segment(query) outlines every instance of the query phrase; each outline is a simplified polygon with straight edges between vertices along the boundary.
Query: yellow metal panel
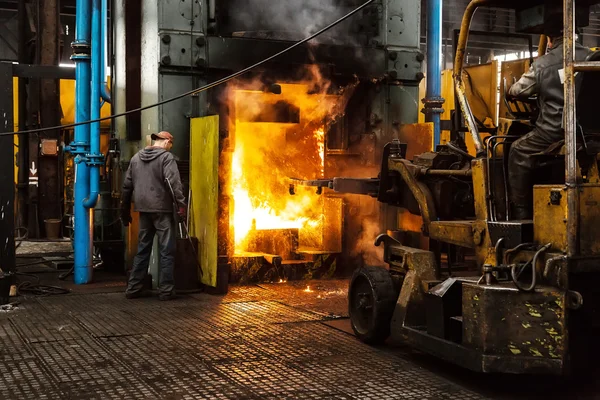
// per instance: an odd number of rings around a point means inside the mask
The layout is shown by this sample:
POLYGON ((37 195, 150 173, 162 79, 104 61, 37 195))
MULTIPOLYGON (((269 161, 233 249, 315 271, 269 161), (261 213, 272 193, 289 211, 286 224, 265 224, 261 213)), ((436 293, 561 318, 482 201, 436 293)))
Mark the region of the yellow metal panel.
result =
POLYGON ((600 185, 596 184, 587 184, 581 186, 580 201, 580 251, 582 255, 596 255, 600 253, 600 185))
POLYGON ((431 238, 447 243, 469 248, 474 248, 475 244, 473 236, 473 230, 474 221, 434 221, 430 224, 429 233, 431 238))
MULTIPOLYGON (((61 125, 74 123, 75 107, 75 80, 60 80, 60 101, 63 115, 61 121, 61 125)), ((110 116, 111 112, 111 106, 109 103, 105 103, 101 109, 101 116, 102 118, 110 116)), ((110 119, 105 121, 101 122, 101 128, 106 128, 110 127, 110 119)))
POLYGON ((534 206, 534 239, 536 243, 541 244, 552 243, 551 250, 562 251, 566 251, 567 235, 566 231, 567 211, 567 198, 564 190, 564 186, 554 185, 536 185, 533 190, 534 206), (551 192, 556 192, 555 198, 561 197, 556 205, 551 203, 551 192))
MULTIPOLYGON (((465 67, 465 79, 466 95, 475 117, 480 121, 490 127, 495 126, 498 114, 497 109, 498 69, 498 65, 495 60, 494 62, 486 64, 465 67)), ((441 94, 445 101, 443 106, 444 112, 441 117, 442 120, 451 120, 451 112, 455 109, 454 96, 454 82, 452 74, 452 70, 444 70, 442 73, 442 90, 441 94)), ((471 137, 469 133, 465 133, 465 140, 469 154, 475 155, 475 148, 471 137)), ((441 143, 444 144, 450 141, 450 131, 441 131, 441 143)), ((487 134, 481 134, 482 139, 490 135, 487 134)))
POLYGON ((219 116, 209 116, 208 117, 196 118, 191 119, 190 134, 190 182, 191 196, 190 219, 190 234, 198 239, 199 247, 198 255, 203 274, 201 278, 202 283, 214 287, 217 283, 217 260, 218 254, 217 243, 218 237, 217 233, 218 217, 218 176, 219 154, 219 116))
MULTIPOLYGON (((442 73, 442 90, 441 94, 445 101, 443 107, 444 111, 440 118, 443 120, 451 120, 451 112, 455 109, 454 96, 454 82, 452 74, 452 70, 443 70, 442 73)), ((440 140, 441 144, 449 143, 450 139, 450 131, 444 130, 441 133, 441 138, 440 140)))

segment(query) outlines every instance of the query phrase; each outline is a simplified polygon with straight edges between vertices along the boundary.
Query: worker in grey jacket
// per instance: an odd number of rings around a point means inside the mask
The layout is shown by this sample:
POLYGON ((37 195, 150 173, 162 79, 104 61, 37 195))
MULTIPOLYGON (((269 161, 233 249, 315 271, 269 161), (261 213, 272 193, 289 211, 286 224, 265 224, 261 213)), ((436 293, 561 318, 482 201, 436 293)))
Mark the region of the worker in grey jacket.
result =
MULTIPOLYGON (((509 196, 513 211, 511 216, 516 220, 528 220, 533 218, 533 176, 538 164, 536 156, 542 154, 552 145, 564 139, 563 120, 564 94, 563 38, 561 32, 555 32, 549 35, 548 42, 549 52, 535 60, 529 71, 522 76, 519 81, 512 85, 508 92, 508 96, 517 99, 526 99, 537 95, 537 101, 539 112, 533 131, 515 141, 510 148, 508 166, 510 191, 509 196)), ((580 61, 585 59, 591 50, 577 43, 575 50, 576 60, 580 61)))
POLYGON ((186 207, 179 173, 174 156, 169 152, 172 147, 173 137, 168 131, 152 135, 153 145, 145 148, 133 156, 130 162, 123 185, 121 205, 121 218, 124 225, 128 226, 131 221, 130 211, 132 196, 135 209, 139 213, 139 227, 138 250, 134 260, 126 291, 126 297, 130 299, 142 296, 143 282, 147 274, 155 233, 158 237, 160 255, 159 300, 169 300, 174 298, 174 263, 176 247, 176 237, 173 204, 177 204, 179 217, 184 218, 186 207), (175 196, 174 200, 166 179, 171 184, 175 196))

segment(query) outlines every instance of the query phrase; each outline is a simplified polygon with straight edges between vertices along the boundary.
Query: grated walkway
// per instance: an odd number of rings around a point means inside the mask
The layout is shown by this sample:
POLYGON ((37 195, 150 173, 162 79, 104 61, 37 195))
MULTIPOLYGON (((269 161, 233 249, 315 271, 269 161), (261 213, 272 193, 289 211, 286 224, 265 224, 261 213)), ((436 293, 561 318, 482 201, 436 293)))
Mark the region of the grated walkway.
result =
POLYGON ((225 298, 195 293, 170 302, 160 302, 155 298, 125 300, 123 293, 85 293, 25 299, 17 310, 0 314, 0 399, 478 399, 491 394, 485 387, 471 384, 482 377, 463 371, 457 375, 442 373, 436 369, 441 364, 404 349, 376 348, 362 344, 348 333, 330 326, 345 321, 346 281, 311 282, 311 292, 303 290, 307 283, 297 283, 233 287, 225 298))

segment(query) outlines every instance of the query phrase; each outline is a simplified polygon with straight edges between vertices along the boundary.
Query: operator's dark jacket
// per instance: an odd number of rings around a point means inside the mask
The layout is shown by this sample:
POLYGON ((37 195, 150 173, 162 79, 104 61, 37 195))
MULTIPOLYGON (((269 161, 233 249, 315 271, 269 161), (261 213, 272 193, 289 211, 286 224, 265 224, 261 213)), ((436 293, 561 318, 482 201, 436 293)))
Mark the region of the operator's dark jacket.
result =
MULTIPOLYGON (((563 83, 564 79, 563 66, 563 39, 557 39, 549 53, 535 60, 529 71, 522 76, 509 90, 509 95, 518 98, 525 99, 534 95, 538 95, 537 101, 539 113, 535 126, 539 134, 553 141, 564 139, 563 124, 564 88, 563 83)), ((576 43, 575 52, 577 61, 582 61, 590 54, 591 50, 576 43)))
MULTIPOLYGON (((524 99, 536 95, 539 113, 536 121, 534 130, 513 143, 510 150, 508 167, 510 192, 509 196, 513 210, 513 219, 532 219, 532 212, 534 175, 538 162, 538 155, 542 154, 552 145, 564 139, 563 122, 564 93, 563 50, 562 39, 557 39, 548 54, 538 58, 533 64, 529 71, 522 76, 510 89, 508 94, 513 97, 524 99)), ((589 49, 577 44, 575 48, 576 61, 583 61, 590 53, 589 49)))
POLYGON ((185 199, 183 195, 180 177, 174 156, 164 149, 155 147, 147 147, 132 157, 123 185, 122 200, 124 205, 130 205, 133 196, 135 211, 146 213, 173 213, 173 198, 164 179, 168 179, 172 186, 179 207, 185 207, 185 199))

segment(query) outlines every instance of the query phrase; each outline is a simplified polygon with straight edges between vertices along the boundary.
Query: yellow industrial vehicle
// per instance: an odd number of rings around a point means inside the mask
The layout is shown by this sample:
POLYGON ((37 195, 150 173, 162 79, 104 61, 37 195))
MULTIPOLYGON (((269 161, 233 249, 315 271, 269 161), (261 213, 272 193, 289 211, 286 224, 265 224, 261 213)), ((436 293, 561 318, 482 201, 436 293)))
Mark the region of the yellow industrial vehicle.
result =
MULTIPOLYGON (((481 372, 566 374, 587 364, 586 360, 597 360, 600 304, 598 284, 600 275, 600 178, 597 159, 600 148, 593 135, 600 132, 600 120, 594 115, 595 99, 600 90, 600 75, 590 72, 599 69, 595 52, 586 62, 575 62, 573 56, 575 7, 572 0, 561 1, 505 1, 473 0, 465 12, 457 48, 454 70, 455 90, 462 114, 476 151, 476 156, 469 154, 460 138, 409 160, 405 159, 408 144, 395 141, 386 145, 378 179, 353 180, 351 191, 346 177, 305 184, 329 187, 334 190, 373 195, 381 202, 403 208, 422 219, 421 231, 424 238, 419 245, 408 245, 402 232, 388 232, 377 237, 375 245, 384 247, 384 260, 388 267, 364 267, 355 271, 349 289, 349 310, 352 326, 358 338, 366 343, 401 342, 456 364, 481 372), (555 11, 564 16, 565 80, 564 141, 555 146, 556 150, 545 155, 544 182, 534 187, 534 220, 512 221, 508 207, 505 163, 511 141, 528 130, 530 107, 505 103, 510 117, 483 140, 478 122, 473 116, 463 80, 463 62, 471 18, 479 6, 513 8, 517 13, 517 23, 524 32, 540 33, 546 19, 555 11), (574 75, 581 70, 582 88, 578 95, 576 109, 574 75)), ((577 1, 577 18, 585 22, 591 1, 577 1)))

